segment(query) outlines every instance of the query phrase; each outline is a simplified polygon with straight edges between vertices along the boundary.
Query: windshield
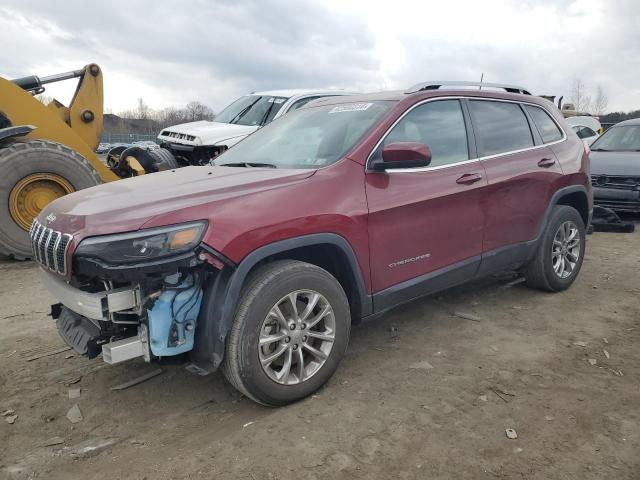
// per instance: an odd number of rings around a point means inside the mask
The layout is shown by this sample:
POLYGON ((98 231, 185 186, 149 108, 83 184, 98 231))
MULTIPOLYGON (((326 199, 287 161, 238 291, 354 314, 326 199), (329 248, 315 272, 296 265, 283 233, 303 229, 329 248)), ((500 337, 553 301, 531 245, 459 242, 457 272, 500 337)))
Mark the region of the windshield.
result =
POLYGON ((625 126, 614 126, 609 129, 592 144, 591 151, 640 151, 640 125, 627 125, 625 126))
POLYGON ((220 112, 214 119, 214 122, 235 124, 251 126, 261 126, 270 122, 283 105, 288 98, 281 97, 252 95, 248 95, 240 98, 220 112))
POLYGON ((329 165, 340 159, 350 150, 390 107, 394 103, 380 101, 367 103, 349 103, 308 108, 290 112, 268 126, 256 132, 214 160, 216 165, 265 166, 281 168, 316 168, 329 165))

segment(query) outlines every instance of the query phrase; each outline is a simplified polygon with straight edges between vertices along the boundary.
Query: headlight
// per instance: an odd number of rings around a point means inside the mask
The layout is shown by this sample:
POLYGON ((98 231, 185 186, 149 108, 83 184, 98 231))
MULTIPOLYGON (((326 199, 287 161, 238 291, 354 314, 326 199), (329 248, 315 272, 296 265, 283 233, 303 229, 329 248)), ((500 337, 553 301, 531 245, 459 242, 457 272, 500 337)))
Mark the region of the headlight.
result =
POLYGON ((100 259, 110 264, 120 264, 133 263, 170 256, 191 250, 200 242, 206 229, 207 223, 205 221, 160 228, 148 229, 130 233, 99 236, 87 238, 81 242, 75 252, 77 256, 90 257, 100 259))

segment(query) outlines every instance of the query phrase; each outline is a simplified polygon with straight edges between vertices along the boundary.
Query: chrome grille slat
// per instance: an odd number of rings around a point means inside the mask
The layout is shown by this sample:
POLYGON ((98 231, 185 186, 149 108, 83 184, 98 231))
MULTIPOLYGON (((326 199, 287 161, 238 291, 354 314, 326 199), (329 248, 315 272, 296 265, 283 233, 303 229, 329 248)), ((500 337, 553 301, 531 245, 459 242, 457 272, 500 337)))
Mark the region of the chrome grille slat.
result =
POLYGON ((55 244, 59 241, 60 233, 56 231, 52 231, 47 243, 46 248, 46 262, 50 269, 56 270, 55 263, 55 244))
POLYGON ((51 230, 46 228, 39 243, 38 247, 38 251, 40 256, 41 262, 42 263, 46 266, 46 253, 46 246, 48 241, 51 234, 51 230))
POLYGON ((53 247, 52 252, 53 266, 55 271, 58 271, 58 259, 57 250, 59 246, 62 237, 62 233, 56 232, 57 234, 57 238, 53 247))
POLYGON ((58 273, 64 274, 66 273, 67 251, 72 239, 72 235, 67 234, 63 234, 56 254, 58 263, 58 273))
POLYGON ((35 261, 52 271, 63 275, 67 273, 67 262, 66 255, 73 236, 46 227, 34 219, 30 232, 30 237, 35 261))
POLYGON ((39 246, 41 240, 45 230, 43 226, 41 225, 40 225, 37 230, 34 243, 33 245, 34 251, 34 253, 38 262, 41 262, 39 251, 40 251, 39 246))

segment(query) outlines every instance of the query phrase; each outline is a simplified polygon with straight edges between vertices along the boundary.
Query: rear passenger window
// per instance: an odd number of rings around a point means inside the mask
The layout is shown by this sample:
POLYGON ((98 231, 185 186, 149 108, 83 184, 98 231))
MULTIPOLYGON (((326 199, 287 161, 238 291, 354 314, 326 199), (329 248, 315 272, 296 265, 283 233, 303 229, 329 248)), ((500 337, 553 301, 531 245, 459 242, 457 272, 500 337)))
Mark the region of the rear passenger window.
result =
POLYGON ((561 139, 563 135, 560 129, 547 113, 541 108, 528 105, 525 105, 525 108, 531 117, 544 143, 550 143, 561 139))
POLYGON ((472 100, 469 103, 478 135, 482 156, 488 156, 522 149, 534 146, 533 138, 527 118, 518 104, 505 102, 472 100))
POLYGON ((407 114, 387 135, 381 144, 372 156, 373 160, 381 157, 382 148, 389 144, 399 142, 416 142, 428 145, 432 153, 432 160, 429 167, 442 166, 468 160, 469 158, 466 128, 461 106, 459 100, 443 100, 429 102, 416 107, 407 114))

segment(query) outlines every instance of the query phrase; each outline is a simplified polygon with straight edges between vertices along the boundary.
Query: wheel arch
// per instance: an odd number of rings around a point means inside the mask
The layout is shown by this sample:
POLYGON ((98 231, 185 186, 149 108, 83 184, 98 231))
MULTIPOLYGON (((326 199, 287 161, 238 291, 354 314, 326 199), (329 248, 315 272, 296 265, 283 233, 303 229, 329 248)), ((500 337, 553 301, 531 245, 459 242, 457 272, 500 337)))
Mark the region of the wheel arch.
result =
POLYGON ((586 189, 580 185, 578 188, 569 187, 561 190, 557 193, 560 193, 554 204, 557 205, 565 205, 573 207, 578 211, 584 222, 585 228, 590 224, 590 208, 586 189))
POLYGON ((553 209, 556 205, 566 205, 577 209, 585 223, 585 228, 589 226, 591 215, 591 204, 589 200, 587 189, 582 185, 572 185, 558 189, 552 196, 539 228, 535 241, 536 242, 541 239, 551 216, 553 209))
POLYGON ((318 233, 282 240, 261 247, 251 252, 234 268, 225 267, 206 287, 204 302, 199 317, 194 348, 190 357, 198 369, 208 373, 217 369, 223 360, 226 338, 231 327, 242 288, 251 272, 260 266, 270 261, 284 259, 300 260, 323 268, 333 274, 346 292, 354 321, 371 314, 373 305, 371 296, 367 294, 362 273, 359 267, 355 253, 346 239, 339 235, 331 233, 318 233))

